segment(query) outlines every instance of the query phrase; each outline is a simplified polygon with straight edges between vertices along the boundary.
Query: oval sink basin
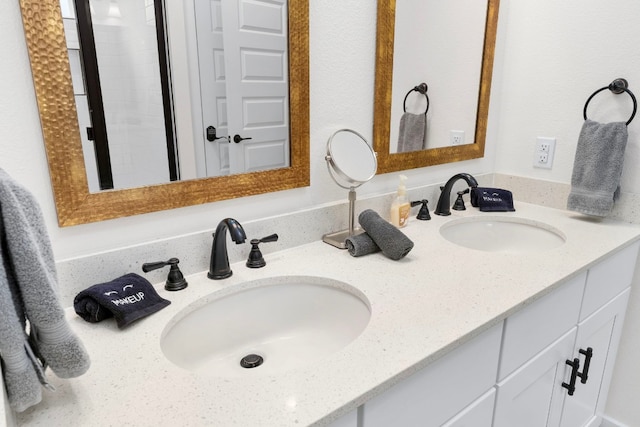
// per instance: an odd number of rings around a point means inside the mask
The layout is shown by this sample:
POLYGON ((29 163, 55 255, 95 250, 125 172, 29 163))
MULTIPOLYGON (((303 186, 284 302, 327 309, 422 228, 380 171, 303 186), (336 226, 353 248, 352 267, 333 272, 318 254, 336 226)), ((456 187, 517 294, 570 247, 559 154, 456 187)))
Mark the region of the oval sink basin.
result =
POLYGON ((497 252, 527 253, 548 250, 561 246, 565 241, 565 235, 559 230, 544 223, 532 220, 514 217, 472 217, 452 221, 445 224, 440 228, 441 235, 450 242, 464 247, 482 251, 497 252))
POLYGON ((196 301, 173 318, 162 333, 161 348, 166 357, 176 365, 193 372, 214 376, 231 377, 274 374, 307 365, 343 348, 359 336, 368 324, 371 314, 369 303, 364 295, 354 287, 338 281, 315 277, 285 276, 249 282, 239 285, 242 289, 229 292, 221 291, 196 301))

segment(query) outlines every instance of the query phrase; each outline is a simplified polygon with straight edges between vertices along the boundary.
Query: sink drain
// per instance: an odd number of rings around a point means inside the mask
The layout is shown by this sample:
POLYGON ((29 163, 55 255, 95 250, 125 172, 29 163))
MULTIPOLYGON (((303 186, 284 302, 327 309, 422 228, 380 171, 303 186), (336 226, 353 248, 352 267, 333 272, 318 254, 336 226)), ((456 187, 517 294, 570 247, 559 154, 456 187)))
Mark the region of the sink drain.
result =
POLYGON ((243 368, 247 368, 248 369, 257 367, 261 365, 264 361, 263 357, 259 355, 255 354, 250 354, 245 356, 241 359, 240 364, 243 368))

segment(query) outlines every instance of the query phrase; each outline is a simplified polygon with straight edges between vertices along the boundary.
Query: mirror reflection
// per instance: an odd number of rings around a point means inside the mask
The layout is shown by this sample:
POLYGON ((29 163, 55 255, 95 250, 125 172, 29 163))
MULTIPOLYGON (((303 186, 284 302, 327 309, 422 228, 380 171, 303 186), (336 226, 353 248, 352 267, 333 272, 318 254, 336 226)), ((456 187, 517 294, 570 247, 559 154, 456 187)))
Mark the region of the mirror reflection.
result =
POLYGON ((499 0, 454 0, 445 2, 436 0, 378 0, 375 92, 377 101, 374 106, 374 147, 378 157, 378 174, 484 157, 484 151, 499 4, 499 0), (423 94, 419 89, 424 82, 426 90, 423 94), (402 26, 396 26, 396 22, 403 22, 402 26))
POLYGON ((396 0, 395 20, 404 24, 396 25, 394 33, 393 72, 390 139, 390 152, 394 153, 441 147, 451 145, 473 144, 482 64, 483 42, 487 13, 488 0, 396 0), (413 89, 424 83, 428 89, 424 92, 413 89))
POLYGON ((61 0, 81 137, 90 191, 138 187, 185 179, 227 175, 286 167, 290 164, 289 133, 288 38, 287 0, 264 2, 195 0, 167 10, 164 0, 61 0), (189 88, 193 114, 189 123, 175 120, 175 99, 177 87, 189 88), (178 68, 182 66, 172 50, 186 42, 191 57, 183 74, 178 68))
MULTIPOLYGON (((183 179, 169 183, 93 192, 89 188, 70 68, 70 60, 66 43, 60 0, 21 0, 20 4, 25 34, 51 178, 59 225, 63 227, 235 198, 308 186, 310 182, 309 171, 309 0, 290 0, 286 2, 286 26, 289 35, 286 73, 288 77, 287 121, 289 142, 288 167, 196 179, 183 179)), ((189 96, 192 81, 187 78, 179 81, 183 86, 173 92, 175 107, 173 113, 177 123, 186 118, 186 126, 176 126, 177 141, 193 141, 193 135, 205 135, 205 126, 192 125, 191 120, 200 101, 192 101, 189 96)), ((194 48, 184 41, 171 51, 181 59, 172 63, 172 75, 180 73, 188 75, 186 64, 190 63, 185 51, 194 48)), ((172 12, 176 10, 184 14, 184 8, 194 3, 177 0, 164 0, 165 7, 172 12)), ((185 27, 185 32, 193 30, 180 19, 172 22, 185 27)), ((285 3, 269 1, 268 5, 281 5, 285 3)), ((245 1, 248 8, 255 2, 245 1)), ((248 136, 239 131, 240 138, 248 136)), ((179 148, 183 153, 189 149, 179 148)))

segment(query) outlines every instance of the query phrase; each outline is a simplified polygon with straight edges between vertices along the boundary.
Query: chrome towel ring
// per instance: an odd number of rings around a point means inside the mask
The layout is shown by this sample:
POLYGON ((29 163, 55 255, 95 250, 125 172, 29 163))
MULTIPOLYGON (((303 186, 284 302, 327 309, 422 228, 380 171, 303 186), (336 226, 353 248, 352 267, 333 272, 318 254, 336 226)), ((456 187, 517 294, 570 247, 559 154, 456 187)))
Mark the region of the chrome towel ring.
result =
POLYGON ((426 115, 429 109, 429 98, 427 94, 428 87, 426 83, 422 83, 410 90, 405 96, 403 103, 403 110, 406 114, 406 101, 409 95, 410 94, 415 91, 420 93, 424 95, 426 99, 426 109, 424 113, 424 115, 426 115))
POLYGON ((628 88, 628 83, 626 79, 622 78, 618 78, 611 83, 607 86, 599 89, 594 92, 587 100, 584 107, 583 114, 584 120, 587 120, 587 108, 589 103, 594 96, 604 90, 608 89, 615 94, 620 94, 625 92, 629 94, 632 99, 633 103, 633 111, 630 117, 626 123, 627 126, 633 119, 636 113, 637 109, 637 103, 636 98, 632 92, 628 88))

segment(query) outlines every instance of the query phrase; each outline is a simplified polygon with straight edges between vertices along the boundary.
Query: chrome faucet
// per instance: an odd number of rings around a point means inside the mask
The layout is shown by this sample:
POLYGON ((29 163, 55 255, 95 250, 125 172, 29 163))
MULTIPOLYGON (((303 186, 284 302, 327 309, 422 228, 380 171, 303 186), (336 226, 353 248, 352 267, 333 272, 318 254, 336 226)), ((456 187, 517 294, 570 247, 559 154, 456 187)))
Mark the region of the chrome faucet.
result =
POLYGON ((239 222, 232 218, 226 218, 219 223, 213 236, 213 241, 210 262, 210 268, 208 274, 208 278, 216 280, 228 278, 232 275, 232 271, 229 265, 228 255, 226 243, 226 235, 228 230, 233 241, 237 244, 244 243, 246 238, 245 231, 239 222))
POLYGON ((447 216, 451 214, 450 209, 451 199, 450 201, 451 191, 454 183, 460 179, 464 179, 471 188, 475 188, 479 185, 475 178, 471 175, 467 173, 459 173, 450 178, 446 183, 442 189, 434 214, 443 216, 447 216))

